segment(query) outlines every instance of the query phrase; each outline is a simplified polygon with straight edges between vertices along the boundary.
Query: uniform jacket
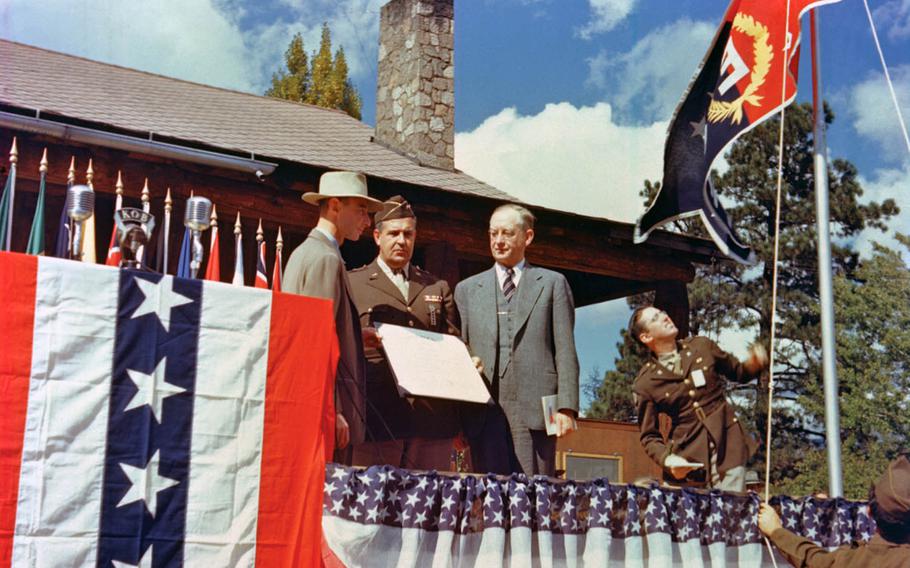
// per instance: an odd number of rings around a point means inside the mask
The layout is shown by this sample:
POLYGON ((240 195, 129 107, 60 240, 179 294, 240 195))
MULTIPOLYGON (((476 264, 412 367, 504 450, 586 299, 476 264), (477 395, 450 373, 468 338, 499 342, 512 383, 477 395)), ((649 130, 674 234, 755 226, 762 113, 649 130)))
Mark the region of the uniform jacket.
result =
MULTIPOLYGON (((579 370, 574 338, 574 302, 570 288, 565 278, 557 272, 526 264, 513 300, 514 312, 511 363, 514 375, 521 381, 521 406, 527 409, 523 417, 528 429, 545 429, 541 397, 557 394, 557 408, 578 411, 579 383, 579 370)), ((461 282, 455 288, 455 300, 461 317, 462 335, 474 354, 481 358, 487 373, 492 373, 495 364, 498 339, 497 292, 498 284, 494 266, 461 282)))
POLYGON ((335 385, 336 412, 340 412, 349 423, 351 444, 361 443, 364 439, 365 429, 365 366, 360 323, 350 293, 350 286, 342 257, 334 245, 324 234, 314 229, 300 246, 295 249, 288 261, 282 284, 282 291, 316 297, 331 299, 334 305, 335 323, 339 346, 339 357, 335 385))
MULTIPOLYGON (((409 292, 407 300, 375 261, 367 265, 349 272, 352 294, 361 326, 374 326, 380 323, 391 324, 455 335, 459 335, 457 314, 451 290, 447 282, 412 264, 408 272, 409 292)), ((459 427, 456 402, 438 399, 416 398, 413 404, 399 394, 393 375, 382 349, 366 349, 367 425, 367 441, 397 439, 413 437, 436 438, 455 437, 459 427)))
POLYGON ((844 545, 830 552, 807 539, 799 536, 785 529, 778 529, 771 534, 771 540, 787 558, 793 566, 800 568, 863 568, 867 567, 882 568, 910 568, 910 544, 896 544, 886 540, 876 533, 866 544, 844 545))
POLYGON ((661 465, 668 454, 674 453, 692 461, 709 464, 709 442, 713 442, 717 449, 717 469, 721 475, 731 468, 745 464, 757 447, 756 441, 745 431, 726 400, 725 389, 727 381, 745 382, 753 378, 735 357, 724 352, 712 341, 704 337, 694 337, 678 341, 682 372, 678 374, 660 364, 654 356, 642 367, 633 385, 637 403, 641 442, 646 452, 656 462, 661 465), (672 426, 666 444, 659 430, 658 413, 666 413, 672 419, 672 426), (697 388, 695 377, 699 371, 704 375, 705 385, 697 388))

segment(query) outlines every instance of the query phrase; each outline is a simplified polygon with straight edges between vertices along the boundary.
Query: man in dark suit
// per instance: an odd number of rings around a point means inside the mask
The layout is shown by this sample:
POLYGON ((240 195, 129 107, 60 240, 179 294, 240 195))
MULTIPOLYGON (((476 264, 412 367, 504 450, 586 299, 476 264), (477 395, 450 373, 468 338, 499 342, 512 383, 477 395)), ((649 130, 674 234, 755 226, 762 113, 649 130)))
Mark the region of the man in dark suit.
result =
MULTIPOLYGON (((375 214, 373 237, 379 249, 377 258, 370 264, 349 272, 352 296, 362 325, 367 333, 373 333, 377 324, 384 323, 449 334, 458 335, 457 313, 448 283, 411 263, 417 234, 417 219, 409 203, 400 196, 395 196, 385 203, 383 210, 375 214)), ((365 442, 354 446, 353 464, 365 466, 386 464, 414 469, 446 471, 450 469, 453 441, 459 430, 457 403, 448 400, 402 397, 381 346, 366 349, 367 432, 365 442)))
POLYGON ((555 437, 547 435, 541 397, 556 395, 555 425, 558 437, 572 430, 578 410, 578 363, 574 340, 574 301, 567 281, 560 273, 527 264, 524 251, 533 242, 535 217, 525 208, 511 203, 495 209, 489 225, 490 249, 496 264, 490 269, 460 282, 456 287, 455 299, 461 318, 462 336, 482 362, 496 406, 476 408, 466 416, 464 427, 470 442, 475 471, 502 473, 521 471, 527 474, 555 475, 555 437))
POLYGON ((318 192, 307 192, 302 197, 305 202, 319 206, 319 221, 303 243, 295 249, 289 259, 282 284, 282 291, 333 300, 339 355, 335 384, 335 433, 336 461, 350 462, 349 452, 341 452, 349 443, 356 444, 363 440, 365 427, 364 376, 364 359, 361 327, 350 293, 350 285, 339 248, 346 239, 357 240, 370 223, 369 213, 380 209, 383 203, 368 196, 365 175, 353 172, 329 172, 321 175, 318 192))
POLYGON ((733 491, 743 491, 745 486, 745 464, 757 447, 756 441, 744 429, 726 399, 726 381, 745 382, 758 376, 768 365, 767 353, 760 345, 754 345, 748 362, 742 363, 706 337, 692 337, 677 341, 678 329, 665 312, 652 306, 635 309, 630 320, 629 328, 631 336, 651 351, 653 358, 643 366, 633 384, 639 419, 640 439, 646 453, 669 474, 668 481, 675 484, 698 485, 733 491), (672 424, 667 441, 661 435, 658 416, 662 413, 670 417, 672 424))

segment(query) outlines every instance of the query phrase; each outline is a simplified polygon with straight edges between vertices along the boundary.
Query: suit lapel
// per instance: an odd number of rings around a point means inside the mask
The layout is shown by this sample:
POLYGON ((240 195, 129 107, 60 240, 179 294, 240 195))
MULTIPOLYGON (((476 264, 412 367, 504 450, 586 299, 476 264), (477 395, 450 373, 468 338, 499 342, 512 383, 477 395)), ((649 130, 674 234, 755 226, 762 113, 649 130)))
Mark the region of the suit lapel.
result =
POLYGON ((344 268, 344 260, 338 247, 321 231, 314 228, 308 235, 309 238, 313 238, 335 253, 342 262, 342 279, 345 296, 353 309, 353 313, 357 313, 352 295, 350 291, 351 287, 347 272, 344 268))
POLYGON ((522 274, 513 302, 515 304, 515 318, 513 328, 514 335, 521 330, 538 300, 543 290, 543 283, 540 281, 544 274, 531 266, 526 264, 524 273, 522 274))
POLYGON ((418 279, 415 267, 412 264, 409 269, 409 276, 408 299, 407 304, 411 306, 422 291, 423 291, 427 284, 422 279, 418 279))
POLYGON ((399 303, 404 304, 405 300, 397 286, 392 282, 379 265, 376 259, 366 268, 371 272, 368 279, 368 285, 377 290, 382 292, 399 303))
POLYGON ((495 268, 491 268, 482 274, 482 277, 477 280, 475 291, 479 315, 478 320, 485 322, 489 334, 488 337, 495 338, 498 336, 497 291, 498 285, 495 272, 495 268), (492 313, 494 317, 488 317, 492 313))

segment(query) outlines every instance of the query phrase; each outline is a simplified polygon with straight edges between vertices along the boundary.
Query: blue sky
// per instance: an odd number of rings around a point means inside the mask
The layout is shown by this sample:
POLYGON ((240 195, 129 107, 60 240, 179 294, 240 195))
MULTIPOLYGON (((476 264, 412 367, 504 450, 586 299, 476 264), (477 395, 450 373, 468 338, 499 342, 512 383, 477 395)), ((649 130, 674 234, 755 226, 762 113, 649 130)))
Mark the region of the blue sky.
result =
MULTIPOLYGON (((456 0, 456 166, 530 203, 633 222, 642 209, 636 195, 645 179, 660 179, 664 135, 674 108, 704 54, 727 5, 724 1, 689 0, 456 0)), ((329 22, 335 43, 345 47, 353 79, 364 99, 364 121, 373 123, 379 6, 386 0, 153 0, 0 0, 0 37, 161 74, 249 92, 263 92, 293 33, 302 32, 308 51, 317 47, 321 22, 329 22)), ((892 228, 910 233, 910 158, 900 133, 861 0, 847 0, 821 9, 824 96, 833 106, 837 119, 829 134, 829 154, 851 160, 859 168, 868 199, 896 198, 905 210, 892 228)), ((910 118, 910 0, 869 0, 905 118, 910 118)), ((578 310, 577 338, 583 373, 612 366, 615 343, 629 313, 621 301, 578 310)), ((811 98, 808 49, 803 49, 799 101, 811 98)), ((860 238, 855 246, 868 251, 870 239, 891 240, 877 232, 860 238)), ((729 349, 736 351, 741 338, 731 337, 729 349)), ((808 47, 808 24, 804 22, 804 47, 808 47)))

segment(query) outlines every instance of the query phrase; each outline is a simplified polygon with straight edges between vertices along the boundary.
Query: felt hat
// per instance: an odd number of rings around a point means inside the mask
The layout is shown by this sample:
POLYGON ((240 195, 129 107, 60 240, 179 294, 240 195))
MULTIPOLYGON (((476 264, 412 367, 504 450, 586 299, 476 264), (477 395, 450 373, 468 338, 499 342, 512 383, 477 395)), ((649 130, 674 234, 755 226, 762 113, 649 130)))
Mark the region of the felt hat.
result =
POLYGON ((371 212, 379 211, 384 206, 382 202, 368 195, 366 179, 362 173, 349 171, 337 171, 323 173, 320 178, 318 192, 305 192, 301 198, 307 203, 317 206, 322 200, 330 198, 361 198, 367 203, 367 209, 371 212))

